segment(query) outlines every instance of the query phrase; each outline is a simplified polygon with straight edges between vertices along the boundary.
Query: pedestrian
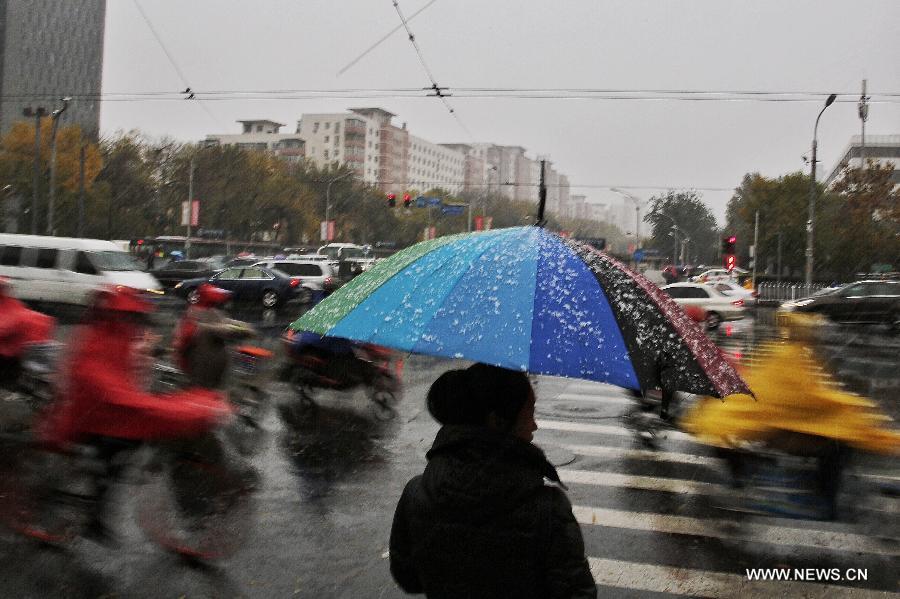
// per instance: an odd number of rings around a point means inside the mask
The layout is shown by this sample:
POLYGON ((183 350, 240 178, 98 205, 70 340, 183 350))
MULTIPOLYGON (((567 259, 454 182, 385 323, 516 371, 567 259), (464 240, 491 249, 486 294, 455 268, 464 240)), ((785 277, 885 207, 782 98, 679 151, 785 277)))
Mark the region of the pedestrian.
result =
POLYGON ((432 384, 427 397, 428 411, 442 425, 428 454, 426 470, 407 484, 395 512, 390 541, 390 569, 395 580, 407 593, 423 593, 429 598, 579 598, 596 597, 596 588, 585 557, 582 534, 557 473, 539 448, 533 445, 535 396, 527 374, 477 363, 467 369, 446 371, 432 384))

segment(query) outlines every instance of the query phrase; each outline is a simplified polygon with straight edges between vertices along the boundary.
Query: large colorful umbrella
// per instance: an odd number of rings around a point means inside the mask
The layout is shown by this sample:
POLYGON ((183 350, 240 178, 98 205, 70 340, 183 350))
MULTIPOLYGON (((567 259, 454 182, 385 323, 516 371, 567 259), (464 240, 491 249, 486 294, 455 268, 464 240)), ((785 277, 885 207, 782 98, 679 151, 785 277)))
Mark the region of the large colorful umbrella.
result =
POLYGON ((642 390, 658 387, 720 397, 749 390, 716 346, 674 302, 653 283, 602 252, 537 227, 518 227, 442 237, 416 244, 379 263, 338 290, 292 324, 290 328, 381 345, 409 352, 471 360, 539 374, 586 379, 642 390))

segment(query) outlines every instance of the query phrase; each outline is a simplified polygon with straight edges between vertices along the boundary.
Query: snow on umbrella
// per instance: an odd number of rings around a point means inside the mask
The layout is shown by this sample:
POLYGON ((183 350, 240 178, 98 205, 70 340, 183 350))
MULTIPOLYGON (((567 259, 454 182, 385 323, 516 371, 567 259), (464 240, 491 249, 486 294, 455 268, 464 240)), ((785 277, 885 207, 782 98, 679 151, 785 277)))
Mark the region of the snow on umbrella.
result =
POLYGON ((720 397, 735 393, 750 393, 747 386, 711 340, 684 313, 679 306, 651 282, 609 256, 579 242, 562 238, 540 227, 519 227, 448 236, 415 244, 370 268, 291 324, 290 328, 380 345, 414 353, 472 360, 531 373, 585 379, 641 390, 658 387, 720 397))

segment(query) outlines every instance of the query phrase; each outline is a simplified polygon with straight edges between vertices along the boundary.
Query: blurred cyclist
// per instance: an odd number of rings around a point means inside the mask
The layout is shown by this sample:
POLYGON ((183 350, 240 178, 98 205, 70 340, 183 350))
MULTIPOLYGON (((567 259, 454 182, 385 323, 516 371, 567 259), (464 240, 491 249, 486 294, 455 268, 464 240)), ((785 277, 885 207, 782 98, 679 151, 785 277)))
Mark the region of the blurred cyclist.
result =
POLYGON ((254 329, 249 325, 241 321, 229 318, 220 309, 231 297, 231 292, 206 283, 198 288, 199 299, 197 304, 189 307, 177 326, 173 341, 176 363, 192 382, 198 385, 208 387, 219 387, 223 381, 222 373, 226 372, 230 358, 227 346, 227 340, 249 337, 255 334, 254 329))
POLYGON ((107 506, 109 486, 125 466, 124 457, 142 442, 197 437, 210 430, 232 412, 224 396, 208 388, 194 387, 166 396, 153 395, 142 390, 138 382, 139 346, 148 328, 152 306, 133 289, 117 287, 102 290, 87 311, 83 327, 74 336, 68 358, 62 369, 62 390, 47 412, 39 429, 41 440, 52 448, 64 448, 74 443, 93 446, 105 470, 98 475, 95 488, 96 512, 86 534, 104 543, 113 539, 104 520, 107 506))
POLYGON ((0 277, 0 386, 6 387, 14 384, 19 378, 22 357, 28 344, 50 340, 54 324, 54 319, 39 312, 33 311, 11 295, 11 283, 4 277, 0 277))

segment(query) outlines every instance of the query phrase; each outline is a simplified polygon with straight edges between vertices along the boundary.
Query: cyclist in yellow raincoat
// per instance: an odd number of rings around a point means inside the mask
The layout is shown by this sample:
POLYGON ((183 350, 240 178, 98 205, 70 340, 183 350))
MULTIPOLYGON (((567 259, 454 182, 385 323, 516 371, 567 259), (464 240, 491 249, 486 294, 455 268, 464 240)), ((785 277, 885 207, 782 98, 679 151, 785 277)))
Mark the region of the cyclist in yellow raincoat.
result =
POLYGON ((752 367, 742 369, 741 374, 756 396, 737 395, 728 397, 725 401, 709 398, 702 400, 688 414, 683 422, 685 428, 708 444, 727 448, 739 446, 748 442, 761 442, 770 447, 793 453, 817 453, 817 442, 838 442, 861 450, 887 454, 900 454, 900 433, 892 427, 890 418, 878 412, 872 401, 840 389, 818 363, 813 348, 817 331, 823 323, 820 315, 789 312, 778 314, 778 323, 784 339, 759 347, 758 357, 752 367))

